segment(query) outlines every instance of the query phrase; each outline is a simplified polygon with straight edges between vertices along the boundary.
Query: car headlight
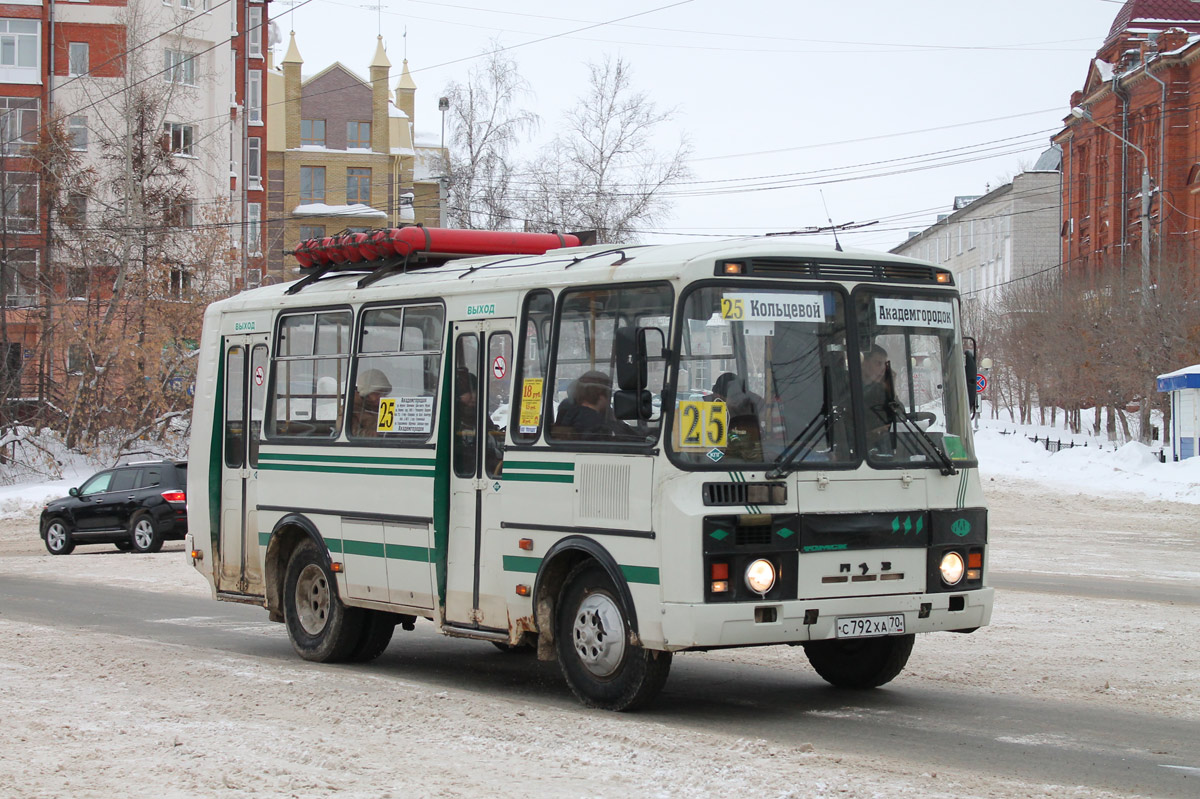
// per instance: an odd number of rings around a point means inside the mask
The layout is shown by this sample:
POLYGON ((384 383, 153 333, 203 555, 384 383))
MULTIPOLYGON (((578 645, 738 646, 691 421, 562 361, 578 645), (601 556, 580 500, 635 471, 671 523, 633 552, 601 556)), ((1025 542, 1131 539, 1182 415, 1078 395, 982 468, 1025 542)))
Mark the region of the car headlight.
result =
POLYGON ((753 592, 764 595, 772 589, 776 580, 776 570, 772 563, 765 559, 759 559, 752 562, 747 568, 745 574, 745 584, 753 592))
POLYGON ((958 584, 963 578, 965 570, 965 564, 963 558, 958 552, 951 551, 945 553, 942 558, 939 567, 942 579, 947 585, 952 586, 958 584))

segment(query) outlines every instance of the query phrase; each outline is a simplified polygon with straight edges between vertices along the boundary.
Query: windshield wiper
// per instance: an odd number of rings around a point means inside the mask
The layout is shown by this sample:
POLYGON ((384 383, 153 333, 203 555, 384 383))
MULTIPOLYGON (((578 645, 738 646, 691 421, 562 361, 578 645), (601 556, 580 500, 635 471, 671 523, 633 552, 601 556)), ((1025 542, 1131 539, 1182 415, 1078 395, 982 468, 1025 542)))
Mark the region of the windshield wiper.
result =
POLYGON ((813 451, 808 447, 821 429, 818 423, 825 419, 828 425, 834 424, 840 416, 840 411, 835 405, 832 411, 827 414, 826 408, 822 407, 785 449, 780 454, 774 463, 772 468, 765 473, 766 479, 780 479, 795 470, 794 466, 805 458, 813 451))
POLYGON ((940 471, 943 475, 957 475, 958 471, 950 457, 938 446, 929 434, 910 419, 902 404, 893 398, 887 403, 887 407, 892 411, 896 419, 911 433, 915 434, 915 439, 925 454, 941 464, 940 471))

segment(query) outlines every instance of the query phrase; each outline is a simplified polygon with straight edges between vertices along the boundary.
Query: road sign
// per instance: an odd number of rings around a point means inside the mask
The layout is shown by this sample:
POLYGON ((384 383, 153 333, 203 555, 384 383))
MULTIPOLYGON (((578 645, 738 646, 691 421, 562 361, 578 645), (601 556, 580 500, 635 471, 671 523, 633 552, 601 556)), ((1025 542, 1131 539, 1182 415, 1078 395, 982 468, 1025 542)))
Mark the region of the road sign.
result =
POLYGON ((987 377, 982 374, 978 374, 976 378, 976 384, 975 388, 977 393, 983 393, 987 389, 988 383, 987 377))

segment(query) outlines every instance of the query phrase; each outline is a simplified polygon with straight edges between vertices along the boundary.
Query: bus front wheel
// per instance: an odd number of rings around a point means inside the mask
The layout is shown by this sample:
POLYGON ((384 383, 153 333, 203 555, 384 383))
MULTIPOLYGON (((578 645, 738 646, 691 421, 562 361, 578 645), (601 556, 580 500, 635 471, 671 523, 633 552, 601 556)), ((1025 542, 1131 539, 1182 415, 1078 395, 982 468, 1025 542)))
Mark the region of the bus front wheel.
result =
POLYGON ((910 635, 853 639, 836 639, 808 642, 803 645, 809 662, 821 677, 836 687, 852 689, 871 689, 885 684, 899 675, 907 663, 913 647, 915 636, 910 635))
POLYGON ((587 706, 619 711, 633 710, 648 704, 660 691, 668 675, 672 657, 670 653, 644 649, 631 643, 628 615, 616 588, 605 570, 593 561, 584 561, 569 573, 559 598, 556 635, 557 654, 563 674, 572 692, 587 706))
POLYGON ((303 659, 320 662, 337 662, 350 658, 363 637, 364 618, 361 610, 345 606, 338 597, 336 583, 324 556, 313 541, 305 540, 293 553, 288 563, 283 600, 285 621, 293 648, 303 659))

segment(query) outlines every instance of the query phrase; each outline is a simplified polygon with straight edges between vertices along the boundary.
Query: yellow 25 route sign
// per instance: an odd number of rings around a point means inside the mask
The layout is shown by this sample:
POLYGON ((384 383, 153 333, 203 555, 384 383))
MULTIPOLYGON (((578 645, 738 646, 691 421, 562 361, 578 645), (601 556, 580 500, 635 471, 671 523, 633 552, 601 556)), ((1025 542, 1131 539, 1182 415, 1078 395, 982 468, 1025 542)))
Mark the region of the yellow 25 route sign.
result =
POLYGON ((382 398, 380 402, 378 411, 377 432, 392 432, 395 421, 396 398, 382 398))
POLYGON ((713 448, 725 448, 728 444, 728 414, 727 405, 723 402, 679 401, 678 406, 679 430, 679 447, 704 449, 713 448))

